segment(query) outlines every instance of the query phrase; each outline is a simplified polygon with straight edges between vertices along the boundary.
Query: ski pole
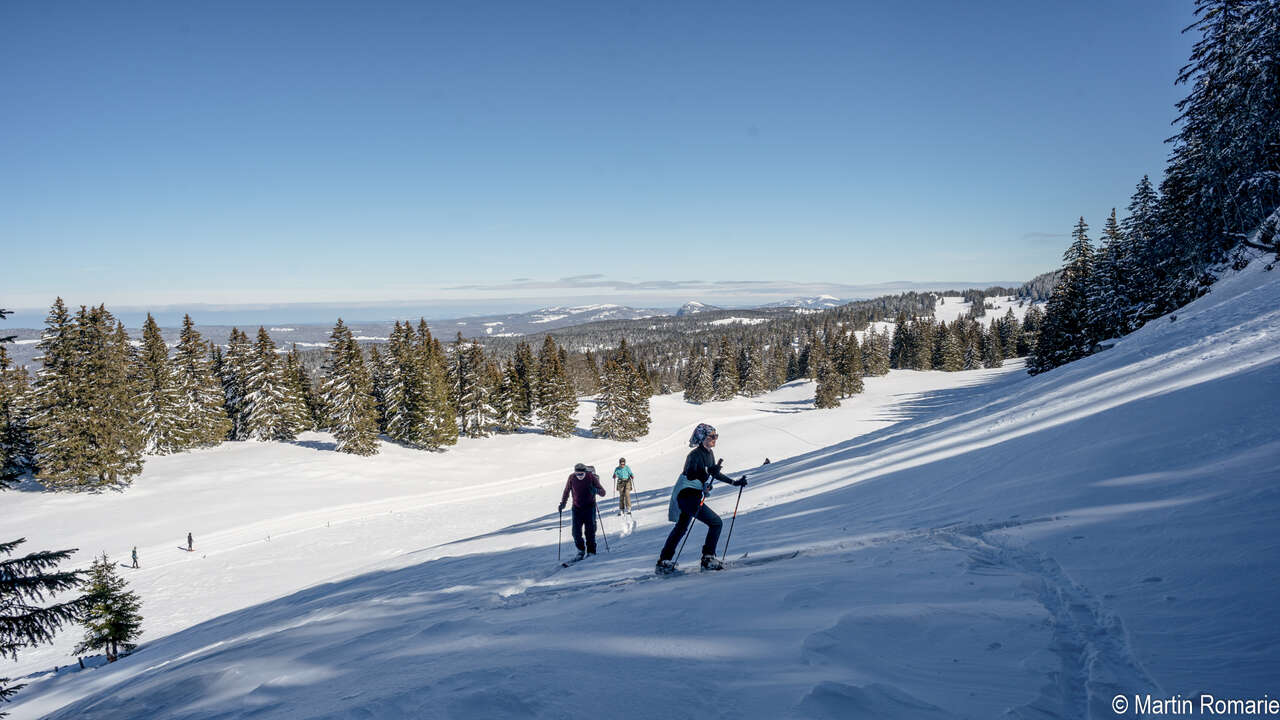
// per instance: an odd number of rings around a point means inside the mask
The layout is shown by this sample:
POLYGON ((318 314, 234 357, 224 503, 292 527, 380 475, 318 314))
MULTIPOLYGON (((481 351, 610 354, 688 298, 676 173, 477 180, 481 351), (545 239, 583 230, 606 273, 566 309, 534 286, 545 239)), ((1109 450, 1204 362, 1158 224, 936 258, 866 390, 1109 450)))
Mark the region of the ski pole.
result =
POLYGON ((705 502, 706 496, 705 491, 701 497, 698 509, 690 519, 689 527, 686 531, 685 535, 675 559, 675 564, 677 564, 688 538, 691 533, 699 512, 705 502))
POLYGON ((609 546, 607 540, 607 536, 604 530, 602 521, 597 502, 596 507, 596 511, 597 519, 601 536, 604 541, 606 547, 606 551, 610 551, 609 546))
POLYGON ((737 499, 735 502, 735 506, 730 528, 726 538, 726 545, 723 552, 721 563, 723 564, 727 555, 727 551, 731 537, 734 524, 736 521, 736 515, 740 501, 741 495, 745 485, 740 485, 737 499))
POLYGON ((557 560, 560 561, 561 557, 562 536, 563 516, 563 509, 558 510, 559 516, 558 538, 557 549, 557 560))

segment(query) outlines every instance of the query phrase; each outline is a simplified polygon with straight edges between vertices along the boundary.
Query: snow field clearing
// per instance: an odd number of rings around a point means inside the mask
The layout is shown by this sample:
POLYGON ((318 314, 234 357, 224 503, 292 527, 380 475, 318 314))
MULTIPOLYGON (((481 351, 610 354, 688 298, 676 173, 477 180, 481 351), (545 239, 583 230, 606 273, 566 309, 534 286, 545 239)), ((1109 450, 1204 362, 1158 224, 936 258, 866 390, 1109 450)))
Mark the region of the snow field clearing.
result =
MULTIPOLYGON (((427 454, 387 445, 374 459, 332 453, 321 433, 293 445, 231 444, 199 453, 152 459, 132 490, 95 496, 8 493, 0 528, 38 548, 81 546, 83 559, 104 548, 122 561, 137 543, 144 569, 123 571, 143 597, 147 632, 140 652, 107 668, 52 674, 76 638, 23 654, 16 673, 31 682, 9 707, 16 718, 413 717, 746 717, 882 718, 1109 717, 1114 694, 1261 696, 1280 674, 1274 589, 1280 584, 1275 408, 1280 400, 1280 286, 1255 263, 1177 314, 1154 322, 1098 355, 1032 379, 1014 362, 1001 369, 957 373, 894 371, 835 411, 812 410, 812 386, 798 382, 760 399, 690 406, 671 396, 653 399, 653 432, 641 443, 549 439, 533 433, 463 442, 445 454, 427 454), (726 471, 750 473, 728 554, 742 565, 721 573, 655 578, 651 568, 668 527, 665 504, 691 428, 699 420, 717 425, 726 471), (556 506, 567 470, 578 460, 596 465, 610 494, 600 507, 611 551, 562 571, 555 563, 556 506), (608 473, 622 455, 636 471, 635 529, 623 537, 608 473), (176 549, 190 529, 197 552, 176 549)), ((720 486, 707 502, 728 521, 737 491, 720 486)), ((704 530, 696 527, 681 564, 693 569, 704 530)))

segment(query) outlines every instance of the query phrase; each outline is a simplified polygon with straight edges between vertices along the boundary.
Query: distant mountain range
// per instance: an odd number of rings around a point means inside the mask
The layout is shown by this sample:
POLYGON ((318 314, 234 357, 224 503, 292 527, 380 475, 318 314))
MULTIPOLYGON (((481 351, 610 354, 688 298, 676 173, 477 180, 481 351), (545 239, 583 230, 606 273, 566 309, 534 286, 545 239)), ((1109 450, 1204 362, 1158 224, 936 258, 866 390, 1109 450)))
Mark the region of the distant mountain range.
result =
POLYGON ((813 297, 797 297, 760 306, 766 308, 795 308, 823 310, 841 306, 853 301, 849 299, 842 299, 829 295, 820 295, 813 297))
MULTIPOLYGON (((655 317, 686 316, 694 314, 731 310, 691 300, 679 308, 637 308, 614 304, 595 304, 579 306, 553 306, 526 312, 463 317, 428 321, 431 332, 442 342, 451 342, 460 331, 464 337, 507 337, 530 336, 566 327, 601 321, 621 321, 655 317)), ((283 323, 267 325, 267 330, 282 352, 296 344, 300 350, 319 349, 328 346, 332 323, 283 323)), ((16 335, 16 342, 5 346, 16 365, 30 365, 38 355, 37 343, 41 334, 41 329, 4 328, 7 334, 16 335)), ((828 295, 799 297, 754 307, 762 309, 794 308, 797 312, 820 311, 850 302, 828 295)), ((357 340, 366 344, 386 341, 394 325, 394 320, 367 322, 355 321, 346 323, 357 340)), ((225 345, 233 325, 196 325, 205 340, 225 345)), ((162 337, 172 347, 178 342, 178 327, 162 327, 162 337)), ((130 335, 136 345, 140 342, 141 330, 130 327, 130 335)), ((244 324, 238 326, 253 338, 256 325, 244 324)), ((719 320, 716 324, 736 321, 730 318, 719 320)))

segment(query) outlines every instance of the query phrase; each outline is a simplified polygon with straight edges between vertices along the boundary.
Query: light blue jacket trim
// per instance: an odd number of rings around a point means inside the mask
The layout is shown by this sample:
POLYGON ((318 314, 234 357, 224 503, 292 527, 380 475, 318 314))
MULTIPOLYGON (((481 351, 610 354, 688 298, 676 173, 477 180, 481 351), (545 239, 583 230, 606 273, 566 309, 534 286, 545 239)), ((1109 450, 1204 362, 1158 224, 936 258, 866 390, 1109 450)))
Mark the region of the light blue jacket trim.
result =
POLYGON ((685 489, 697 489, 705 492, 705 488, 702 482, 695 480, 691 480, 682 474, 677 480, 673 488, 669 504, 669 510, 668 514, 670 523, 678 521, 681 511, 678 505, 677 497, 680 492, 685 489))

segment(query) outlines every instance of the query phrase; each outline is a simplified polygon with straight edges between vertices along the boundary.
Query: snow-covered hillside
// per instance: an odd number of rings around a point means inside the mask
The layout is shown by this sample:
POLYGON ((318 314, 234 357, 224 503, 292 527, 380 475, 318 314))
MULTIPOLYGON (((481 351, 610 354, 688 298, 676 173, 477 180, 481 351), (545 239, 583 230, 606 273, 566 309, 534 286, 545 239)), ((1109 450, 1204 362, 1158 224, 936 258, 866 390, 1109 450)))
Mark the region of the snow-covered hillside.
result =
MULTIPOLYGON (((82 558, 105 549, 122 560, 136 543, 144 567, 122 571, 143 597, 147 636, 139 652, 108 667, 67 669, 73 635, 23 655, 17 669, 31 683, 8 708, 15 718, 198 718, 562 717, 1049 718, 1111 717, 1114 695, 1261 697, 1280 674, 1275 589, 1280 586, 1280 493, 1275 409, 1280 403, 1280 276, 1253 264, 1171 318, 1160 318, 1100 354, 1033 378, 1014 362, 1001 369, 957 373, 894 371, 836 410, 812 410, 812 385, 797 382, 763 398, 691 407, 672 396, 655 398, 653 432, 641 443, 617 443, 578 436, 561 442, 532 433, 465 442, 445 454, 426 454, 388 446, 375 458, 340 457, 321 433, 293 445, 231 444, 204 452, 154 459, 127 493, 85 496, 7 493, 0 537, 27 536, 36 548, 79 546, 82 558), (666 501, 693 423, 716 423, 726 470, 750 473, 727 555, 742 560, 727 572, 656 579, 651 570, 667 530, 666 501), (557 504, 567 468, 580 459, 607 471, 620 454, 635 468, 639 490, 636 530, 621 538, 611 491, 602 508, 609 552, 565 570, 556 565, 557 504), (195 533, 196 553, 177 549, 187 530, 195 533)), ((708 502, 728 520, 737 492, 721 487, 708 502)), ((698 526, 682 559, 690 567, 704 531, 698 526)))

